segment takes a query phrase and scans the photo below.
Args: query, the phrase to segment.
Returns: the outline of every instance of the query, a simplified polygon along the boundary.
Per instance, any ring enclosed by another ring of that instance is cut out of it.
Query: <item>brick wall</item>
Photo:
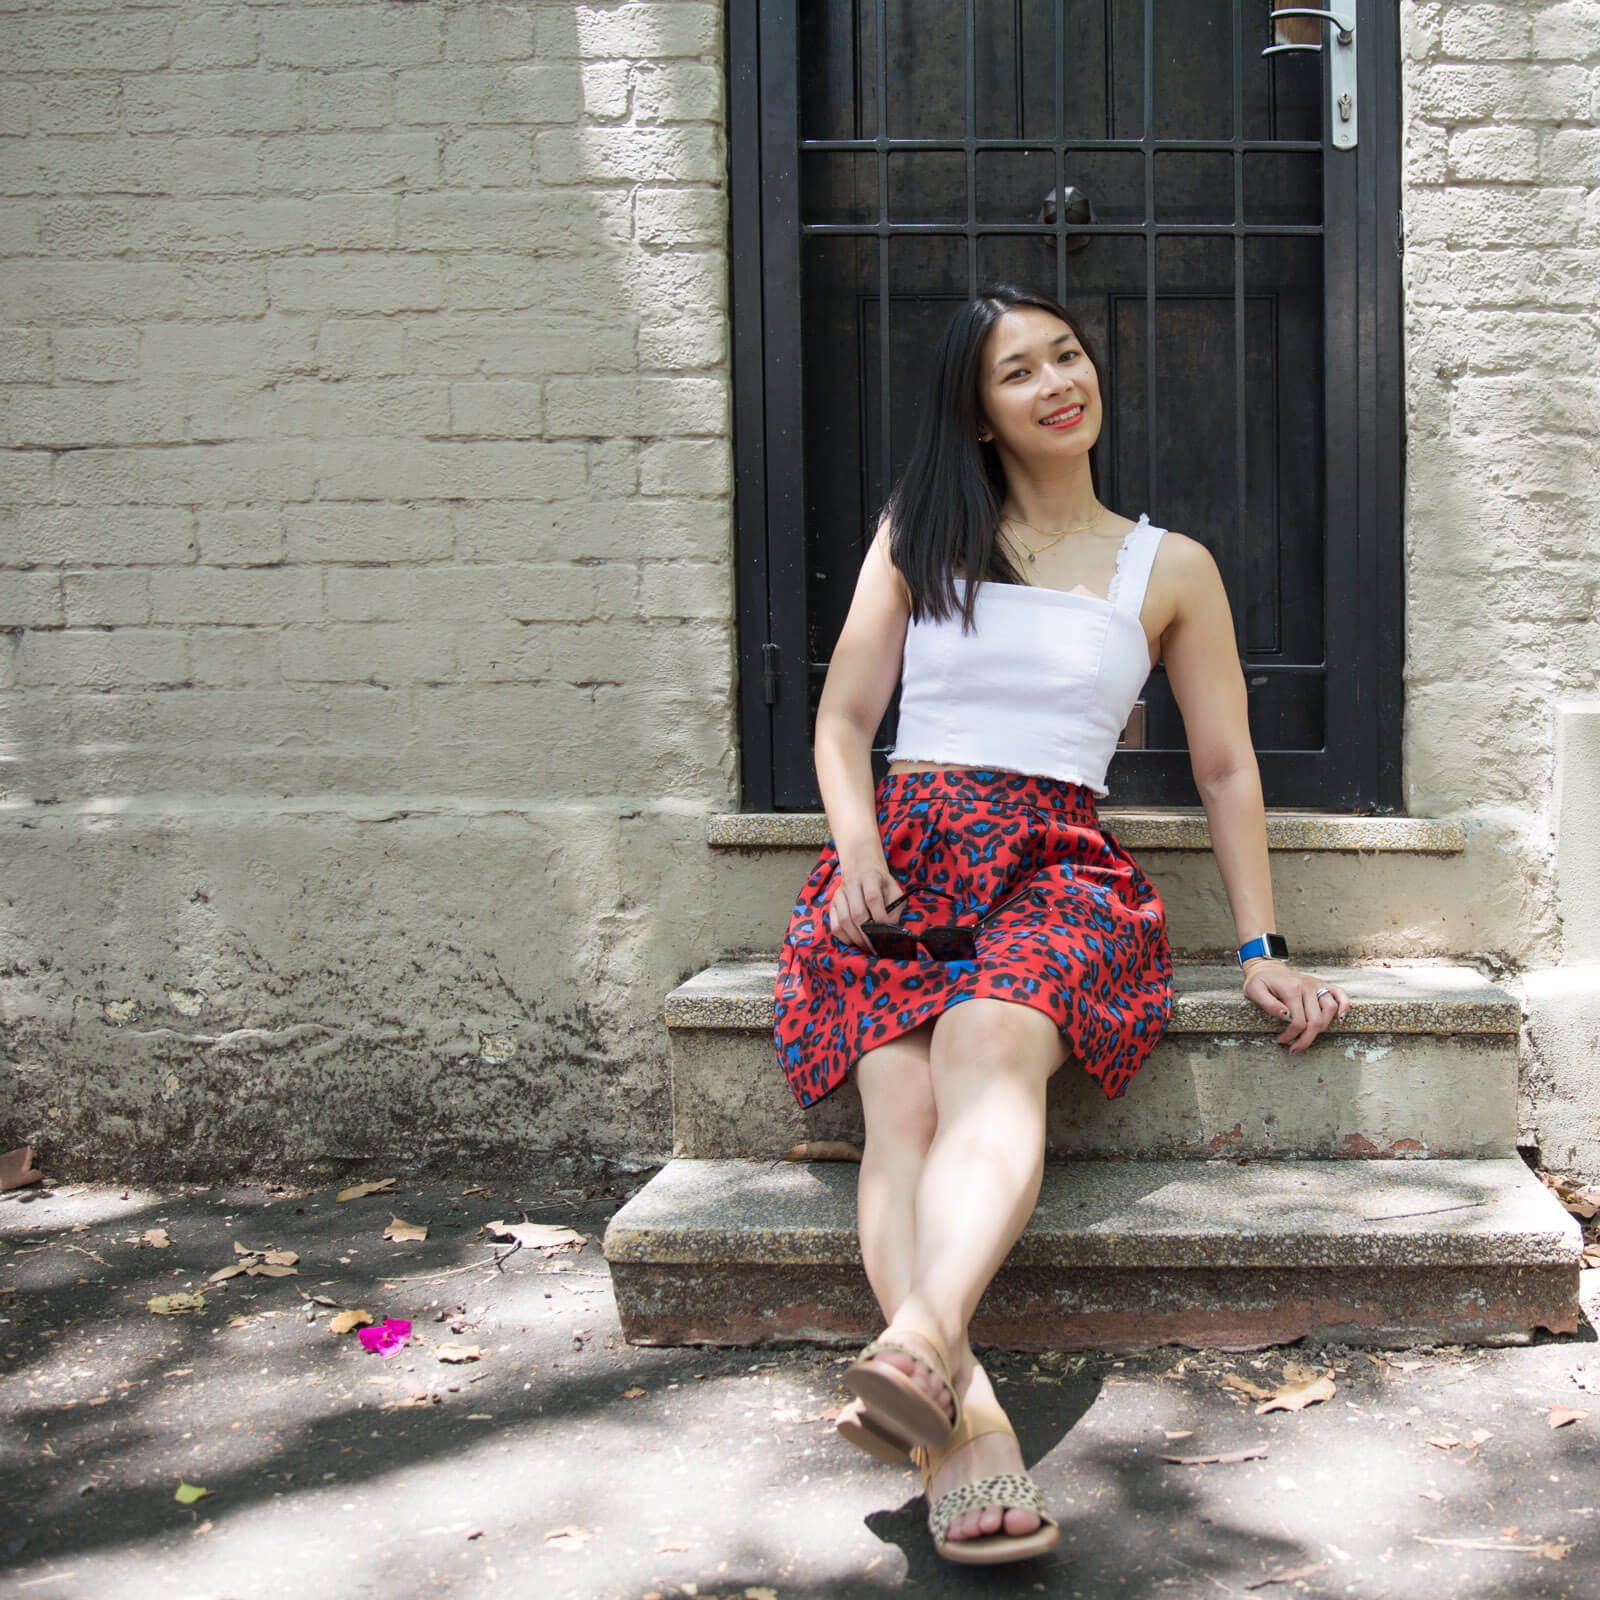
[[[1528,872],[1547,881],[1556,701],[1600,684],[1600,315],[1600,6],[1587,0],[1541,3],[1402,4],[1408,509],[1406,775],[1412,810],[1498,812],[1508,833],[1525,839]]]
[[[661,995],[716,946],[703,815],[735,803],[722,9],[699,0],[597,5],[459,0],[38,0],[0,0],[0,1136],[39,1141],[52,1167],[208,1173],[276,1169],[299,1158],[533,1159],[539,1150],[656,1155],[671,1138]]]
[[[604,7],[441,0],[295,4],[4,3],[0,135],[0,502],[1,789],[13,798],[332,791],[732,797],[731,604],[720,7],[688,0]]]

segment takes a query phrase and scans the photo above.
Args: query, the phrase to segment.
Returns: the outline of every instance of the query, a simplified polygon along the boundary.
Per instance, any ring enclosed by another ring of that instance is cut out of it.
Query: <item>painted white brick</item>
[[[723,320],[689,316],[666,322],[646,322],[641,324],[638,345],[640,367],[655,370],[689,370],[721,365],[728,360],[728,328]]]
[[[289,507],[284,514],[287,559],[293,562],[404,563],[447,559],[452,555],[455,537],[452,516],[447,507],[345,503]]]
[[[538,238],[542,255],[558,253],[583,257],[592,281],[605,254],[616,254],[631,232],[627,196],[621,192],[591,196],[571,193],[534,193],[525,194],[479,193],[406,194],[400,200],[399,235],[403,247],[447,251],[506,250]],[[524,257],[521,270],[543,273],[542,263],[531,263]]]
[[[1593,62],[1600,53],[1600,12],[1591,0],[1565,0],[1565,2],[1541,8],[1532,18],[1532,53],[1543,61],[1567,59]]]
[[[451,66],[398,73],[396,109],[397,120],[404,124],[458,127],[473,124],[507,124],[525,126],[575,122],[580,110],[579,84],[570,69],[544,64],[509,66]]]
[[[1554,184],[1582,184],[1592,189],[1600,186],[1600,128],[1558,128],[1546,130],[1541,135],[1543,142],[1540,176],[1546,182]]]
[[[389,131],[377,137],[362,133],[328,132],[282,135],[269,141],[263,166],[263,181],[266,186],[313,194],[333,190],[360,190],[428,186],[439,181],[439,139],[436,134]]]
[[[413,619],[401,624],[378,623],[293,630],[282,639],[281,671],[285,682],[408,684],[452,679],[455,675],[454,634],[449,628],[420,624]]]
[[[632,370],[634,363],[634,338],[631,326],[531,311],[520,315],[426,318],[410,320],[405,331],[405,370],[459,376],[573,373]],[[524,261],[520,270],[525,276],[530,270]]]
[[[123,111],[126,127],[134,133],[175,132],[191,135],[294,130],[303,125],[302,75],[294,72],[242,70],[212,73],[163,74],[129,78],[123,85]]]
[[[284,517],[282,511],[248,509],[208,510],[198,514],[197,537],[199,562],[208,566],[262,566],[275,564],[283,560],[285,552]]]
[[[309,204],[304,200],[213,199],[176,201],[148,200],[139,201],[131,217],[130,242],[133,249],[145,255],[218,255],[263,254],[302,248],[309,242]]]
[[[720,124],[724,116],[724,72],[719,64],[680,61],[663,64],[640,64],[633,69],[632,104],[634,118],[639,125],[694,121],[708,121]]]
[[[187,637],[178,630],[129,628],[31,631],[24,637],[18,674],[23,684],[65,685],[107,691],[136,686],[174,686],[186,683],[190,677]]]
[[[386,440],[348,441],[324,446],[318,473],[318,497],[331,500],[453,499],[468,498],[547,500],[569,497],[579,491],[584,479],[582,446],[558,442],[503,443],[420,443],[408,445]]]
[[[216,374],[223,377],[247,371],[265,380],[313,369],[315,328],[305,320],[279,317],[260,322],[234,323],[198,323],[158,322],[143,329],[140,363],[147,374]]]
[[[325,573],[325,599],[328,617],[335,622],[403,621],[415,615],[414,568],[364,565],[360,567],[330,567]]]
[[[35,128],[34,107],[36,85],[13,78],[0,80],[0,137],[19,138],[31,132]],[[0,164],[6,157],[0,153]]]
[[[60,576],[53,572],[30,572],[0,571],[0,629],[59,628],[64,618]],[[26,673],[26,665],[15,663]]]
[[[646,562],[641,566],[636,608],[641,617],[657,619],[679,619],[723,623],[733,612],[736,568],[730,560],[718,562]]]
[[[383,129],[395,120],[394,74],[381,70],[343,72],[311,71],[304,75],[302,100],[305,126],[310,129]]]
[[[177,15],[165,9],[143,13],[107,13],[90,16],[52,15],[46,11],[9,18],[5,24],[5,63],[7,71],[50,73],[69,65],[79,71],[149,72],[170,63]]]
[[[0,504],[30,506],[48,502],[53,496],[53,464],[49,455],[40,451],[2,449],[0,453]]]
[[[317,621],[322,615],[321,573],[313,569],[293,568],[222,569],[199,566],[175,569],[159,569],[150,575],[152,618],[161,623],[218,623],[275,627],[284,623]]]
[[[630,111],[632,67],[625,61],[586,61],[581,66],[581,101],[583,117],[590,121],[618,121],[626,118]]]
[[[197,686],[227,688],[261,687],[280,683],[282,679],[280,653],[283,633],[275,629],[209,625],[193,630],[190,635],[191,679]]]
[[[1533,127],[1460,127],[1451,129],[1449,135],[1449,172],[1452,177],[1468,181],[1530,182],[1539,177],[1539,133]]]
[[[635,220],[639,242],[651,245],[720,244],[725,240],[727,225],[726,205],[721,191],[708,187],[673,188],[642,188],[635,195]]]
[[[1499,189],[1420,190],[1412,194],[1406,204],[1408,238],[1420,243],[1440,242],[1454,246],[1533,246],[1577,243],[1582,225],[1585,196],[1581,189],[1566,187],[1522,191]]]
[[[0,382],[46,382],[51,374],[51,335],[45,328],[0,327]]]
[[[201,69],[246,66],[256,61],[259,55],[258,13],[243,7],[223,10],[210,7],[190,7],[184,14],[173,40],[172,66],[183,69]]]
[[[546,430],[550,437],[623,433],[641,437],[720,432],[726,427],[727,391],[721,379],[694,377],[671,378],[623,377],[562,378],[551,378],[546,385]]]
[[[0,194],[61,196],[75,193],[164,194],[170,186],[172,140],[164,136],[130,137],[115,134],[68,136],[33,135],[0,153]]]
[[[57,134],[112,133],[120,126],[122,83],[121,77],[92,78],[73,72],[60,78],[46,77],[30,85],[33,112],[32,123],[37,132]]]
[[[541,7],[537,14],[536,53],[543,57],[626,58],[644,60],[715,54],[721,46],[721,7],[692,0],[636,0],[629,4],[607,8],[581,5]]]
[[[11,391],[5,405],[5,435],[12,445],[74,449],[89,444],[160,443],[180,441],[188,437],[187,406],[181,393],[165,388],[150,388],[133,385],[57,385],[46,388],[19,388]]]
[[[1443,13],[1440,45],[1443,55],[1477,61],[1526,57],[1530,52],[1533,28],[1532,18],[1523,10],[1501,4],[1450,5]]]
[[[232,196],[254,195],[263,188],[264,175],[277,171],[269,156],[273,141],[262,136],[177,137],[169,143],[167,186],[172,197],[180,199],[209,195]]]
[[[531,9],[524,5],[504,5],[478,3],[446,13],[445,55],[447,59],[476,62],[524,59],[532,55],[534,39],[534,18]]]
[[[1559,65],[1535,71],[1516,65],[1470,65],[1441,64],[1432,66],[1417,78],[1412,109],[1415,114],[1445,122],[1487,119],[1534,120],[1582,120],[1587,118],[1591,87],[1588,72],[1576,65]]]
[[[194,560],[196,544],[193,513],[177,508],[155,508],[122,504],[91,508],[51,506],[28,510],[18,517],[10,532],[7,549],[0,557],[18,565],[177,566]]]
[[[450,384],[451,431],[458,435],[486,438],[533,438],[541,432],[543,418],[542,387],[539,382],[479,380],[472,382],[458,382]]]
[[[134,218],[140,206],[161,202],[138,201],[71,199],[58,202],[43,202],[38,206],[39,242],[44,252],[57,256],[119,256],[134,247]]]
[[[66,571],[59,576],[65,621],[68,627],[108,626],[140,626],[150,623],[149,573],[140,569],[107,567],[81,571]]]
[[[446,138],[443,156],[443,173],[446,184],[461,187],[524,187],[530,182],[533,168],[533,136],[529,130],[492,128],[469,130]]]
[[[303,260],[286,259],[271,262],[268,267],[268,292],[275,308],[293,311],[392,312],[437,309],[444,302],[443,273],[439,262],[425,257],[393,257],[376,255],[321,256]]]
[[[266,433],[288,438],[389,437],[448,433],[450,426],[449,388],[445,382],[397,378],[351,380],[285,380],[276,385],[266,417]]]
[[[723,441],[670,440],[650,443],[641,448],[639,457],[640,491],[647,495],[724,495],[731,492],[731,456],[728,444]]]
[[[0,201],[0,256],[37,255],[42,247],[41,214],[45,208],[39,203],[31,201]]]
[[[310,202],[308,234],[310,244],[317,250],[379,249],[394,246],[397,236],[397,199],[393,194],[326,194]]]
[[[316,337],[316,370],[322,377],[339,378],[395,374],[404,370],[404,328],[400,321],[387,317],[371,317],[350,320],[331,318],[321,324]]]
[[[175,446],[158,449],[79,449],[61,456],[54,473],[55,496],[62,501],[105,506],[130,503],[156,506],[214,504],[229,505],[310,499],[315,479],[310,445],[276,441],[268,443]]]
[[[720,129],[694,125],[650,128],[590,127],[551,129],[536,135],[535,150],[541,179],[552,184],[576,184],[591,180],[603,182],[720,182],[723,176],[723,143]]]
[[[262,58],[271,64],[320,70],[365,67],[397,68],[440,59],[443,51],[443,23],[440,8],[430,5],[360,5],[314,4],[261,13]]]

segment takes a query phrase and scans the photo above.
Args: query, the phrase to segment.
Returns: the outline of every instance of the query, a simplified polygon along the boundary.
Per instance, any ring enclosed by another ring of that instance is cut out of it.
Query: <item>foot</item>
[[[995,1474],[1010,1473],[1022,1474],[1026,1471],[1016,1439],[1007,1433],[983,1434],[955,1451],[934,1475],[929,1503],[967,1483]],[[1038,1515],[1030,1510],[989,1506],[964,1511],[952,1521],[946,1538],[951,1542],[1003,1534],[1020,1537],[1031,1533],[1042,1524]],[[973,1361],[967,1384],[961,1392],[963,1406],[974,1403],[998,1404],[988,1377],[980,1365]]]
[[[881,1337],[891,1339],[918,1354],[915,1360],[895,1350],[885,1350],[874,1355],[873,1360],[887,1363],[908,1376],[953,1423],[955,1416],[954,1397],[941,1376],[938,1356],[926,1337],[914,1329],[892,1323]],[[954,1375],[958,1386],[962,1380],[959,1371]]]

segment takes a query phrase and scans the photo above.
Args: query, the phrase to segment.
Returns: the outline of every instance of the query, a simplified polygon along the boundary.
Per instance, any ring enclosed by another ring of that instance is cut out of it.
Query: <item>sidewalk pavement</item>
[[[986,1361],[1064,1536],[1050,1557],[996,1570],[954,1568],[933,1555],[916,1478],[851,1450],[832,1431],[848,1354],[812,1347],[746,1350],[637,1348],[622,1342],[598,1236],[641,1176],[558,1188],[491,1175],[450,1181],[397,1174],[393,1189],[338,1202],[338,1182],[161,1189],[61,1182],[0,1195],[0,1595],[55,1600],[221,1600],[525,1596],[553,1600],[801,1600],[893,1594],[1100,1597],[1354,1596],[1364,1600],[1595,1600],[1600,1588],[1600,1270],[1586,1272],[1582,1333],[1500,1351],[1455,1347],[1379,1352],[1329,1345],[1231,1353],[1168,1348],[1127,1356],[992,1353]],[[411,1323],[410,1339],[389,1356],[332,1327],[345,1308]],[[583,1247],[541,1251],[542,1234],[494,1242],[484,1225],[531,1222],[580,1232]],[[1299,1410],[1260,1410],[1277,1391],[1330,1376],[1334,1393]],[[148,1302],[198,1291],[204,1309],[163,1315]],[[427,1227],[422,1241],[385,1239],[393,1218]],[[1167,1458],[1241,1455],[1250,1459],[1185,1466]],[[207,1493],[181,1504],[181,1484]]]

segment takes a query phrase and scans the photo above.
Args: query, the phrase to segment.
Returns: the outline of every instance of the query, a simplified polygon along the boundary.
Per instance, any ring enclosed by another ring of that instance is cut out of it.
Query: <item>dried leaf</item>
[[[1193,1430],[1163,1430],[1165,1439],[1170,1442],[1176,1440],[1193,1436]]]
[[[309,1300],[319,1305],[330,1308],[337,1308],[339,1303],[336,1299],[318,1294],[306,1297]]]
[[[140,1244],[162,1249],[170,1247],[170,1239],[166,1229],[158,1227],[152,1227],[140,1235]]]
[[[667,1541],[660,1544],[657,1548],[657,1554],[685,1552],[693,1548],[691,1543],[683,1541]]]
[[[528,1248],[537,1249],[547,1256],[566,1250],[582,1248],[584,1235],[563,1225],[524,1222],[512,1224],[497,1220],[483,1224],[483,1230],[493,1238],[513,1240]]]
[[[547,1533],[544,1537],[545,1544],[553,1548],[568,1549],[579,1548],[593,1536],[589,1531],[577,1526],[567,1526]]]
[[[192,1504],[212,1493],[208,1489],[188,1483],[180,1479],[179,1485],[173,1498],[179,1503],[185,1505]]]
[[[300,1258],[297,1252],[285,1250],[271,1250],[264,1253],[264,1259],[267,1264],[278,1266],[292,1266],[298,1263]]]
[[[291,1275],[298,1275],[298,1269],[292,1266],[271,1264],[266,1262],[258,1262],[250,1265],[245,1268],[247,1275],[256,1276],[281,1277]]]
[[[1319,1377],[1309,1382],[1283,1387],[1271,1398],[1255,1408],[1257,1415],[1276,1410],[1299,1411],[1311,1405],[1332,1399],[1337,1391],[1333,1381],[1326,1377]]]
[[[1220,1380],[1222,1385],[1236,1389],[1255,1397],[1264,1399],[1273,1397],[1275,1391],[1233,1374],[1227,1374]]]
[[[336,1202],[344,1202],[377,1193],[393,1191],[396,1181],[393,1177],[388,1179],[360,1183],[340,1191],[336,1197]]]
[[[794,1162],[807,1161],[838,1161],[859,1163],[862,1159],[862,1147],[846,1141],[822,1140],[801,1142],[784,1153],[781,1159]]]
[[[1186,1456],[1164,1455],[1160,1458],[1166,1462],[1183,1465],[1224,1464],[1234,1464],[1256,1459],[1265,1459],[1269,1453],[1264,1449],[1246,1449],[1246,1450],[1206,1456]]]
[[[32,1167],[33,1146],[25,1145],[0,1155],[0,1193],[42,1182],[43,1171]]]
[[[1600,1268],[1600,1243],[1586,1245],[1581,1254],[1581,1266],[1585,1268]]]
[[[248,1270],[248,1261],[239,1261],[210,1275],[208,1282],[220,1282],[244,1273]]]
[[[1494,1437],[1493,1433],[1487,1429],[1478,1428],[1473,1431],[1470,1442],[1475,1446],[1479,1446]]]
[[[247,1257],[260,1256],[263,1253],[234,1240],[232,1247],[236,1255]]]
[[[205,1310],[206,1302],[202,1294],[186,1293],[180,1292],[154,1297],[146,1302],[148,1311],[163,1315],[179,1315]]]
[[[1553,1429],[1569,1425],[1588,1416],[1588,1412],[1575,1410],[1557,1405],[1551,1405],[1547,1417],[1548,1426]]]
[[[405,1221],[393,1215],[391,1222],[386,1228],[383,1237],[388,1240],[399,1242],[418,1242],[426,1240],[428,1232],[427,1226]]]
[[[1600,1190],[1575,1184],[1548,1174],[1542,1174],[1543,1180],[1570,1213],[1585,1219],[1591,1218],[1600,1212]]]
[[[330,1320],[329,1328],[332,1333],[342,1335],[359,1326],[372,1324],[373,1316],[365,1310],[352,1309],[341,1312]]]
[[[1418,1492],[1419,1497],[1427,1499],[1436,1502],[1443,1501],[1445,1497],[1440,1491],[1429,1489]]]
[[[1325,1560],[1317,1563],[1292,1569],[1282,1570],[1269,1574],[1258,1580],[1244,1585],[1247,1590],[1253,1590],[1276,1584],[1292,1584],[1308,1578],[1327,1567],[1329,1563]]]
[[[773,1588],[765,1586],[748,1586],[743,1592],[745,1600],[779,1600],[778,1592]]]
[[[1331,1370],[1321,1367],[1308,1367],[1293,1359],[1289,1359],[1284,1362],[1282,1373],[1282,1382],[1287,1385],[1297,1385],[1309,1383],[1322,1376],[1332,1377]]]
[[[482,1349],[477,1345],[466,1345],[458,1343],[444,1343],[435,1348],[435,1356],[439,1361],[453,1363],[462,1363],[481,1359]]]
[[[646,1396],[647,1391],[643,1388],[635,1386],[623,1391],[622,1398],[633,1400]]]
[[[1424,1441],[1430,1445],[1443,1450],[1451,1449],[1460,1445],[1462,1441],[1452,1436],[1429,1437]]]
[[[1464,1549],[1533,1554],[1545,1559],[1558,1560],[1565,1559],[1572,1546],[1552,1541],[1529,1544],[1510,1544],[1486,1538],[1466,1539],[1413,1535],[1416,1539],[1434,1546],[1443,1546]]]

